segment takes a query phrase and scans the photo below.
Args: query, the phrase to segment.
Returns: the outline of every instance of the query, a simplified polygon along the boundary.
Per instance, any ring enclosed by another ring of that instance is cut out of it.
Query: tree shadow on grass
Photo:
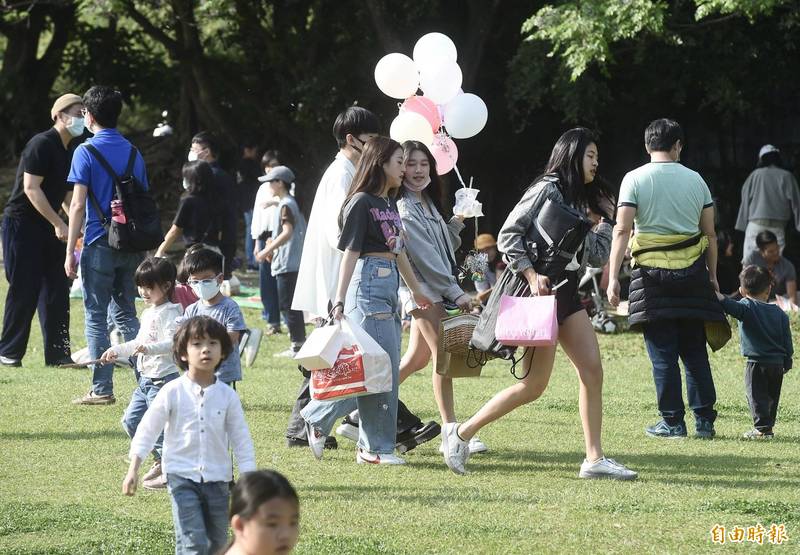
[[[57,441],[70,441],[92,439],[96,439],[113,438],[117,439],[124,435],[123,431],[111,430],[97,430],[95,431],[53,431],[31,432],[0,432],[0,440],[34,440]]]

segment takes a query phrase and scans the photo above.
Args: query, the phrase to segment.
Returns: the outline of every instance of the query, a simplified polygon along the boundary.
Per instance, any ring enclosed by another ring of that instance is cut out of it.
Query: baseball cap
[[[69,93],[61,96],[56,100],[51,109],[51,120],[55,119],[58,113],[73,105],[82,103],[82,98],[75,94]]]
[[[773,145],[769,144],[765,144],[767,145],[762,146],[759,152],[759,158],[760,158],[769,153],[774,152],[780,152],[778,148]]]
[[[267,182],[276,180],[280,180],[288,185],[294,182],[295,176],[291,169],[285,166],[275,166],[265,175],[258,178],[259,182]]]

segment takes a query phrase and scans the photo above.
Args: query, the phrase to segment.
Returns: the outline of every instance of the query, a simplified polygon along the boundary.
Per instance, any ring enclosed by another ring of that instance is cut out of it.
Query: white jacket
[[[257,239],[266,232],[272,232],[271,226],[275,217],[275,213],[277,209],[277,205],[271,206],[265,208],[261,206],[264,202],[275,198],[274,197],[269,183],[263,183],[259,188],[256,195],[253,210],[252,222],[250,232],[253,239]]]
[[[328,313],[328,305],[335,297],[342,252],[337,249],[339,235],[338,216],[355,174],[355,165],[340,151],[324,174],[317,189],[309,219],[293,302],[292,309],[309,312],[312,317],[325,317]]]
[[[166,302],[158,306],[145,308],[141,316],[141,323],[139,332],[134,340],[113,347],[119,358],[129,358],[139,346],[144,347],[144,354],[138,354],[138,369],[143,376],[153,379],[158,379],[179,371],[172,356],[173,338],[177,328],[177,319],[183,315],[182,305]]]

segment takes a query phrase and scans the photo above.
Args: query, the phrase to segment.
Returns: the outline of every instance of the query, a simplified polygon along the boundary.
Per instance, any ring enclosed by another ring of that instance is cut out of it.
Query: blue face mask
[[[66,127],[67,130],[72,137],[77,137],[83,134],[85,127],[85,121],[83,117],[77,116],[71,116],[71,121]]]
[[[216,280],[220,277],[219,275],[215,278],[200,280],[194,280],[190,279],[188,282],[189,286],[198,297],[206,301],[210,300],[218,294],[220,290],[220,283]]]

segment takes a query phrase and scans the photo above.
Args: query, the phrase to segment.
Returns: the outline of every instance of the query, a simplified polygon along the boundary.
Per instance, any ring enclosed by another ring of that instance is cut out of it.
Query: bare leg
[[[418,371],[426,366],[431,358],[424,338],[414,318],[411,323],[409,344],[406,352],[401,359],[399,374],[400,383],[403,383],[407,377]]]
[[[481,428],[515,409],[540,397],[548,385],[554,361],[556,345],[528,349],[523,361],[523,372],[528,374],[525,378],[498,393],[489,401],[472,417],[460,425],[458,429],[458,434],[463,440],[468,440],[475,436]]]
[[[401,363],[401,382],[405,373],[410,374],[426,366],[429,360],[433,360],[432,382],[434,394],[443,422],[455,422],[452,379],[439,375],[435,370],[437,362],[436,350],[439,338],[439,331],[443,310],[439,304],[426,310],[416,310],[412,312],[412,340],[414,344],[409,343],[409,348],[403,359],[404,363],[408,358],[408,363],[405,368]]]
[[[569,316],[559,329],[559,342],[576,369],[580,381],[579,388],[579,409],[585,441],[586,457],[589,461],[595,461],[603,456],[601,444],[603,368],[597,338],[585,311],[581,311]]]

